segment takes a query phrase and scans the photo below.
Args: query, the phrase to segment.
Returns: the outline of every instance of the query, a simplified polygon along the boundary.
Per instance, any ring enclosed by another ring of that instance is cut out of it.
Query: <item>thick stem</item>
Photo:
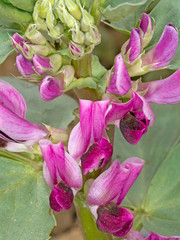
[[[106,234],[98,230],[95,220],[93,216],[90,211],[85,202],[85,198],[82,193],[78,193],[75,198],[74,201],[74,203],[77,215],[80,223],[84,238],[84,240],[112,240],[112,236],[110,234]]]
[[[90,77],[92,73],[91,72],[91,54],[86,54],[82,59],[78,60],[73,60],[72,63],[75,69],[75,75],[77,78],[84,77]]]

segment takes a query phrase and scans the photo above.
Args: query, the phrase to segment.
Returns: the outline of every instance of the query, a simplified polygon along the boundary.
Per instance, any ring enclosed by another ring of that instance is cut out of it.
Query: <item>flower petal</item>
[[[91,186],[87,197],[87,203],[90,205],[104,205],[114,199],[121,191],[129,174],[129,169],[121,168],[120,164],[118,160],[115,160],[112,165],[97,178],[95,180]]]
[[[64,84],[63,79],[57,79],[53,77],[49,76],[46,76],[41,82],[39,86],[40,97],[45,101],[50,101],[63,94],[63,92]]]
[[[4,138],[10,140],[8,141],[22,142],[28,145],[31,145],[43,138],[47,136],[48,132],[48,131],[45,127],[31,122],[21,118],[15,114],[7,108],[0,104],[0,126],[1,136],[4,136]]]
[[[44,177],[46,181],[47,179],[47,184],[52,187],[52,185],[51,183],[54,185],[58,183],[56,170],[55,159],[56,157],[54,151],[52,147],[53,144],[48,140],[40,140],[39,145],[45,161],[47,163],[44,166]],[[51,176],[51,180],[50,178]],[[52,182],[51,181],[52,178]]]
[[[161,104],[175,104],[180,102],[180,69],[173,74],[167,78],[165,79],[154,81],[147,83],[142,83],[140,87],[147,88],[148,90],[144,97],[145,97],[146,101],[149,102]]]
[[[112,203],[107,203],[107,204],[98,208],[97,213],[98,213],[97,226],[99,230],[106,233],[110,233],[117,237],[122,237],[126,235],[132,226],[133,222],[133,216],[130,211],[122,207],[118,207],[116,204]]]
[[[93,103],[93,112],[92,116],[93,120],[93,134],[94,140],[95,142],[99,140],[102,136],[105,125],[105,115],[109,105],[109,100],[105,100],[103,101],[97,101]]]
[[[126,237],[126,239],[121,239],[124,240],[144,240],[145,238],[137,231],[133,229],[131,229],[128,233]]]
[[[18,53],[17,57],[16,58],[16,66],[20,74],[24,77],[32,77],[30,76],[36,74],[34,70],[33,69],[33,63],[29,60],[25,58],[22,54]]]
[[[144,160],[141,159],[136,157],[126,159],[122,164],[121,167],[124,168],[129,171],[129,175],[127,180],[123,187],[117,202],[118,205],[121,204],[121,203],[129,190],[139,175],[144,165]]]
[[[0,104],[2,104],[16,114],[20,117],[23,118],[25,118],[26,114],[26,103],[22,95],[12,86],[8,83],[0,79]]]
[[[166,236],[159,235],[153,232],[151,232],[149,236],[146,238],[144,239],[147,240],[180,240],[180,237],[178,236],[164,237]]]
[[[153,69],[151,70],[164,67],[168,65],[174,56],[176,52],[178,45],[178,32],[177,28],[174,27],[173,24],[169,23],[165,28],[161,37],[159,41],[156,45],[155,47],[154,47],[147,53],[143,56],[142,57],[142,66],[145,66],[153,64],[154,65],[150,68]]]
[[[131,80],[127,70],[126,66],[122,57],[120,53],[116,58],[115,61],[114,72],[111,78],[110,83],[107,89],[107,92],[119,95],[125,95],[132,87]]]

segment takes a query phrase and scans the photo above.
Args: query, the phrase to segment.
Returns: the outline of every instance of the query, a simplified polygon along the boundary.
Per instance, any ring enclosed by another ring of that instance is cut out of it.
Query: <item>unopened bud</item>
[[[54,0],[42,0],[40,6],[40,17],[42,18],[46,18],[47,16],[47,15],[49,8],[50,4],[52,6],[54,4]]]
[[[76,29],[72,29],[72,38],[73,42],[80,44],[83,44],[85,39],[85,36],[83,32],[79,30],[79,29],[78,25],[77,27],[74,28]]]
[[[77,60],[83,57],[84,55],[84,46],[82,45],[77,44],[71,41],[69,45],[69,50],[71,54],[73,59]]]
[[[17,33],[15,33],[12,37],[13,44],[14,48],[18,51],[22,51],[22,50],[24,43],[27,43],[28,41],[20,35]]]
[[[88,45],[92,44],[96,45],[100,43],[101,41],[101,36],[99,32],[97,27],[95,25],[91,25],[93,26],[90,26],[90,30],[89,31],[85,33],[85,43]]]
[[[54,54],[49,57],[42,57],[35,54],[34,53],[33,59],[33,63],[36,71],[41,75],[46,75],[48,74],[53,75],[57,73],[57,72],[60,68],[62,64],[62,58],[60,54]]]
[[[64,80],[65,88],[73,81],[75,72],[73,67],[70,65],[65,65],[67,66],[63,66],[60,71],[60,75],[62,72]]]
[[[25,33],[25,35],[31,42],[31,43],[35,44],[42,45],[46,44],[47,40],[46,39],[42,34],[39,30],[38,32],[36,25],[32,24],[29,24],[29,25]]]
[[[16,58],[16,66],[18,70],[22,76],[27,78],[33,76],[31,75],[35,75],[36,74],[34,70],[33,69],[33,65],[32,61],[29,60],[25,58],[22,54],[18,53],[17,57]]]
[[[82,13],[81,26],[82,31],[86,32],[89,31],[90,27],[93,23],[94,26],[94,17],[90,15],[90,13],[84,9],[82,7],[81,9]]]
[[[82,15],[80,10],[77,4],[72,0],[66,0],[65,3],[67,8],[70,13],[75,19],[80,20]]]

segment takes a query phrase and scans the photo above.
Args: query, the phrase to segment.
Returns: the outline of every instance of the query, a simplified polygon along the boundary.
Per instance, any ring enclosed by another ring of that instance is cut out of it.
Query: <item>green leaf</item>
[[[162,235],[180,235],[180,228],[179,230],[180,222],[180,176],[179,172],[180,168],[180,160],[179,162],[180,154],[180,144],[176,145],[169,153],[167,157],[158,170],[153,179],[149,188],[147,196],[145,200],[145,210],[148,214],[142,218],[143,223],[147,230],[151,230]]]
[[[49,212],[49,199],[50,190],[44,180],[41,172],[35,172],[32,168],[17,162],[13,161],[9,159],[0,157],[0,166],[1,164],[0,173],[0,218],[1,226],[0,239],[8,239],[15,240],[19,239],[24,240],[44,240],[49,239],[49,234],[51,230],[55,224],[53,217]]]
[[[0,30],[0,64],[4,62],[6,58],[14,52],[13,45],[12,47],[12,42],[10,36],[7,32],[3,31]]]
[[[114,155],[113,159],[118,158],[122,163],[126,158],[135,156],[141,158],[145,160],[145,164],[143,170],[124,200],[123,204],[135,210],[144,219],[148,218],[142,216],[148,216],[149,222],[144,220],[143,221],[145,227],[149,230],[149,229],[156,232],[157,228],[155,228],[155,220],[153,225],[151,224],[153,216],[149,206],[145,200],[150,187],[154,180],[153,179],[158,170],[160,172],[161,167],[166,160],[167,156],[177,143],[179,141],[180,131],[179,117],[180,111],[180,104],[174,105],[157,105],[153,104],[152,107],[156,117],[155,125],[151,128],[149,127],[148,131],[142,138],[137,145],[132,145],[128,144],[121,134],[119,129],[117,129],[115,137]],[[159,215],[159,219],[155,219],[161,222],[161,229],[159,223],[159,231],[163,232],[162,228],[164,223],[169,219],[169,215],[165,216],[164,213]],[[172,198],[172,204],[175,200],[179,201],[180,187]],[[166,235],[172,235],[171,227],[166,226]],[[161,191],[154,193],[157,199],[161,195]],[[180,208],[176,208],[177,212],[176,214],[180,216]],[[176,164],[177,170],[180,171],[180,165]],[[174,177],[174,181],[178,181],[175,175]],[[173,211],[171,217],[173,219]],[[163,201],[165,201],[162,197]]]
[[[101,64],[98,57],[94,55],[92,55],[92,63],[91,61],[92,75],[93,77],[98,79],[102,78],[105,73],[107,72],[106,68],[102,65]]]
[[[34,7],[36,0],[27,0],[23,2],[23,3],[22,5],[22,0],[8,0],[9,3],[13,5],[13,6],[25,11],[29,12],[33,12]]]
[[[179,0],[170,0],[172,1],[166,0],[161,0],[152,11],[150,14],[150,16],[151,16],[155,19],[156,23],[154,34],[152,41],[150,43],[151,46],[153,46],[158,42],[166,24],[170,23],[170,22],[174,24],[177,28],[180,28],[180,7]],[[168,67],[170,69],[176,69],[180,68],[180,43],[177,52],[175,56]],[[179,37],[179,42],[180,40],[180,35]]]
[[[66,95],[65,94],[49,102],[45,102],[40,98],[39,93],[38,86],[34,84],[23,81],[15,78],[1,77],[1,79],[3,79],[11,84],[20,91],[20,92],[24,97],[26,101],[27,105],[27,115],[26,119],[27,119],[36,123],[40,124],[44,123],[51,126],[65,129],[70,122],[74,119],[74,117],[72,113],[73,110],[78,107],[78,105],[73,99]]]
[[[105,20],[108,20],[108,22],[104,21],[106,24],[117,30],[127,34],[130,34],[131,29],[136,26],[138,20],[140,19],[142,12],[146,11],[146,10],[152,1],[153,0],[127,0],[129,1],[123,0],[116,0],[114,1],[110,0],[105,3],[105,4],[101,10],[103,16]]]

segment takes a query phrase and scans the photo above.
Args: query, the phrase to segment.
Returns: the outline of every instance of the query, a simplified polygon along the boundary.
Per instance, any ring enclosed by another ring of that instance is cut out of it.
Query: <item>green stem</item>
[[[75,69],[75,75],[77,78],[84,77],[90,77],[92,75],[91,70],[91,54],[86,54],[82,59],[78,60],[73,60],[72,63]]]
[[[74,203],[77,215],[81,225],[82,233],[83,231],[84,240],[111,240],[113,239],[111,235],[110,234],[106,234],[98,230],[95,220],[93,216],[90,211],[85,202],[85,198],[83,194],[82,193],[78,193],[75,198],[74,201]]]
[[[142,222],[142,214],[137,214],[134,218],[133,229],[134,229],[138,231],[140,231],[142,228],[143,227]]]
[[[30,159],[24,156],[23,156],[19,153],[15,153],[4,150],[0,150],[0,156],[3,157],[9,158],[16,161],[27,164],[28,165],[32,167],[37,170],[41,169],[40,168],[39,164],[34,162]]]
[[[99,23],[101,18],[101,14],[99,10],[100,6],[106,1],[102,0],[101,1],[99,0],[94,0],[91,11],[91,15],[93,16],[95,20],[95,24],[98,25],[98,23]]]

